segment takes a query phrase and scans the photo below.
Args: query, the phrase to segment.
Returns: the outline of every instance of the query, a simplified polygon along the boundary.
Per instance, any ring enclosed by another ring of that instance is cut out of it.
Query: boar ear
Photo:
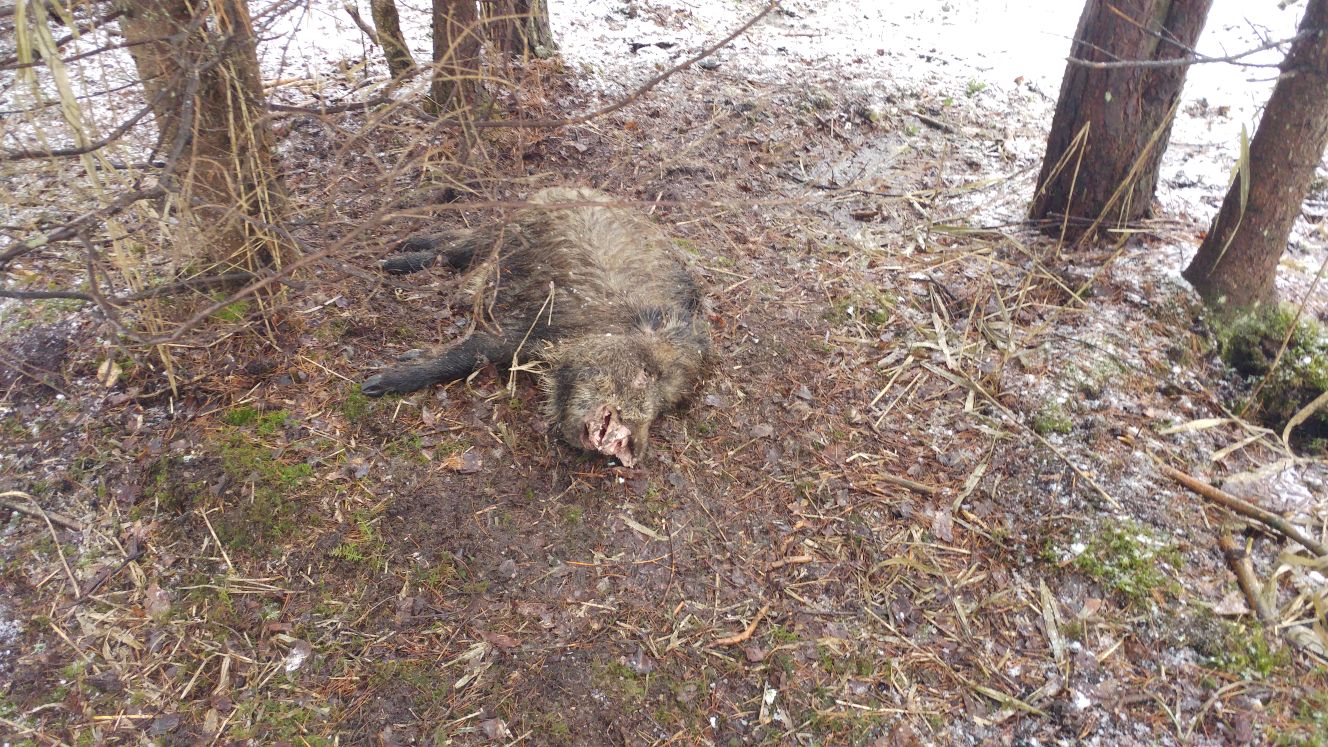
[[[643,389],[648,386],[652,378],[648,372],[644,369],[639,369],[631,380],[631,387],[635,389]]]

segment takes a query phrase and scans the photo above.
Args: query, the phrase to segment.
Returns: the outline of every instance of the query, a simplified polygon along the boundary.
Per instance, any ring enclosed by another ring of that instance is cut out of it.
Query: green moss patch
[[[1303,319],[1297,323],[1293,310],[1283,307],[1238,316],[1218,328],[1219,349],[1223,360],[1250,383],[1255,398],[1253,410],[1264,425],[1281,430],[1295,414],[1328,389],[1328,333],[1317,323]],[[1317,452],[1328,451],[1328,408],[1322,408],[1293,431],[1293,443],[1298,447]],[[1277,354],[1290,331],[1286,350],[1278,361]]]
[[[1074,567],[1137,604],[1146,603],[1155,592],[1172,590],[1175,584],[1164,572],[1163,565],[1178,567],[1181,560],[1174,546],[1143,526],[1128,521],[1099,527],[1093,534],[1082,552],[1073,559]]]

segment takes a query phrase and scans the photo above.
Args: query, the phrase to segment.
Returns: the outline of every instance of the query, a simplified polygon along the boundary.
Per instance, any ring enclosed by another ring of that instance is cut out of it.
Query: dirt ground
[[[625,108],[580,126],[487,132],[458,179],[456,136],[405,114],[282,117],[282,159],[302,241],[334,253],[303,274],[269,327],[251,306],[219,319],[210,344],[170,351],[178,395],[166,388],[160,357],[116,352],[107,326],[89,311],[31,304],[5,347],[28,375],[4,378],[2,485],[33,497],[56,522],[0,507],[0,730],[8,744],[547,744],[1192,745],[1328,743],[1328,671],[1252,622],[1216,542],[1231,518],[1158,474],[1157,463],[1284,498],[1275,508],[1322,527],[1328,472],[1323,460],[1293,460],[1277,437],[1228,416],[1242,389],[1218,363],[1201,309],[1169,270],[1167,247],[1196,240],[1200,226],[1171,217],[1123,245],[1071,252],[1018,224],[994,226],[974,218],[985,193],[1007,201],[1015,189],[974,152],[1023,170],[1039,133],[1016,131],[979,107],[949,106],[942,95],[902,87],[883,108],[847,88],[745,83],[720,70],[693,69]],[[689,407],[658,426],[650,460],[630,471],[572,451],[545,432],[533,378],[489,369],[470,381],[378,401],[359,396],[355,382],[410,348],[441,348],[464,331],[469,313],[444,269],[386,279],[372,261],[413,229],[499,219],[505,203],[551,184],[592,184],[650,212],[676,240],[707,288],[719,362]],[[1284,619],[1313,623],[1323,575],[1274,537],[1237,524],[1262,579],[1274,573]],[[547,117],[578,96],[574,73],[545,62],[504,105]],[[438,156],[401,173],[383,166],[423,149]],[[389,220],[355,233],[387,207]],[[120,367],[108,388],[102,363]]]

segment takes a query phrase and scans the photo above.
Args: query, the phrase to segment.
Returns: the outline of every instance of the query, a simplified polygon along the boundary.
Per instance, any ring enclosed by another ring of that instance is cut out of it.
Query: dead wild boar
[[[469,270],[478,319],[473,333],[434,359],[384,370],[362,382],[361,391],[370,396],[412,391],[439,382],[461,379],[488,362],[510,367],[517,360],[541,359],[545,414],[556,431],[571,445],[618,459],[624,466],[633,467],[644,455],[652,422],[679,404],[696,388],[710,358],[710,336],[698,286],[669,241],[646,217],[615,204],[611,197],[591,189],[557,188],[540,191],[507,223],[478,229],[406,239],[400,252],[381,263],[388,272],[413,272],[430,265],[439,257],[456,270]]]

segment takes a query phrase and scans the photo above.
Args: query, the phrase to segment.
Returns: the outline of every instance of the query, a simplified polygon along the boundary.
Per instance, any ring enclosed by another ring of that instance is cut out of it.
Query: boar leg
[[[500,338],[485,333],[477,333],[434,358],[423,362],[389,368],[365,380],[361,385],[361,393],[374,398],[389,393],[407,393],[440,382],[457,380],[468,375],[489,362],[505,362],[512,354],[512,346]]]
[[[466,270],[473,261],[477,246],[475,233],[467,230],[457,230],[434,234],[422,234],[408,237],[397,246],[395,254],[379,262],[383,270],[391,274],[407,274],[417,272],[431,266],[441,256],[446,264],[456,270]]]

